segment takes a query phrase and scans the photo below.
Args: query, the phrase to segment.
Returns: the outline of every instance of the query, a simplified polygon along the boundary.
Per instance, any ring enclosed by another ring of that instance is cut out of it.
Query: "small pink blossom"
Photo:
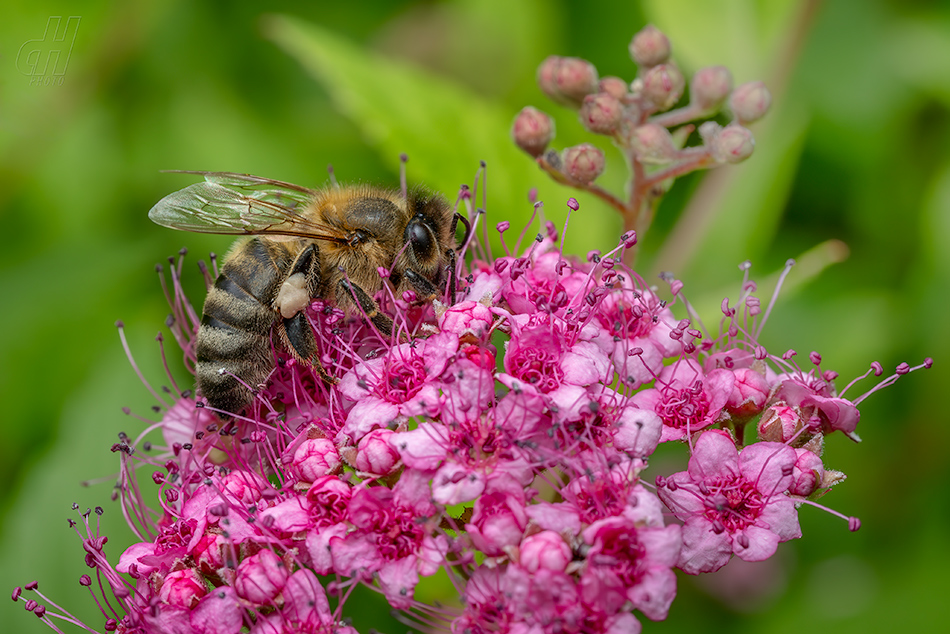
[[[765,410],[757,425],[757,432],[760,440],[786,443],[792,440],[801,427],[801,416],[797,409],[780,402],[771,406]]]
[[[723,411],[734,389],[735,377],[732,372],[722,369],[715,369],[705,375],[698,363],[689,358],[664,368],[657,379],[656,387],[638,392],[631,398],[639,407],[653,411],[661,418],[663,425],[660,442],[680,440],[717,422],[723,417]]]
[[[205,596],[191,612],[189,622],[193,633],[197,634],[238,634],[244,626],[244,610],[232,587],[223,586],[214,589]]]
[[[644,288],[623,287],[605,295],[595,314],[595,318],[604,330],[604,335],[598,341],[609,355],[615,370],[627,386],[634,388],[652,381],[657,373],[663,368],[663,360],[678,355],[681,350],[681,344],[669,336],[675,321],[672,311],[662,305],[654,293]]]
[[[444,332],[424,340],[418,340],[410,344],[400,344],[381,357],[363,361],[343,377],[338,386],[339,392],[356,403],[349,412],[342,432],[353,440],[357,440],[374,428],[386,426],[397,418],[426,414],[432,415],[438,412],[440,399],[437,381],[445,369],[449,360],[458,349],[458,336],[450,332]]]
[[[523,487],[511,479],[496,479],[490,491],[484,493],[476,500],[471,522],[466,524],[466,528],[476,548],[489,556],[497,556],[503,554],[506,548],[514,546],[520,543],[529,518],[525,509],[526,502]]]
[[[800,408],[806,421],[813,416],[818,419],[822,431],[825,435],[839,430],[850,436],[854,434],[860,418],[859,411],[852,401],[837,397],[830,382],[809,373],[784,378],[775,392],[774,398]]]
[[[459,338],[468,337],[478,340],[488,340],[495,317],[487,304],[480,301],[467,300],[448,307],[443,307],[437,311],[439,330],[455,333]]]
[[[794,501],[786,494],[791,483],[796,456],[795,451],[782,443],[761,442],[745,447],[740,453],[727,432],[715,430],[702,433],[695,441],[687,471],[674,474],[668,478],[658,478],[658,493],[661,499],[684,524],[683,531],[683,547],[678,566],[689,574],[714,571],[725,565],[733,553],[747,561],[760,561],[771,556],[780,542],[801,536]]]
[[[581,535],[588,546],[585,568],[581,576],[582,595],[585,602],[606,615],[617,614],[627,601],[653,620],[665,619],[676,592],[676,578],[671,568],[676,564],[681,544],[680,527],[675,525],[657,527],[637,526],[629,517],[609,517],[591,524]]]

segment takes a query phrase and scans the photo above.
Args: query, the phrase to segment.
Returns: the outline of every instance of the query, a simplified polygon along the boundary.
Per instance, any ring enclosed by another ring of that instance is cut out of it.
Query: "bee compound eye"
[[[429,259],[434,249],[435,240],[431,230],[426,223],[424,218],[416,215],[409,223],[406,227],[404,234],[404,241],[410,243],[413,250],[418,259]]]

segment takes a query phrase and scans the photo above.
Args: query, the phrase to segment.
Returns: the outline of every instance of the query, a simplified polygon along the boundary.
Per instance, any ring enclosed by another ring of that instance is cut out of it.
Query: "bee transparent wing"
[[[216,172],[175,170],[171,172],[200,175],[204,177],[207,182],[218,184],[243,193],[256,199],[290,206],[294,203],[304,204],[310,201],[318,192],[312,189],[298,185],[254,175],[228,172]]]
[[[297,212],[306,206],[316,193],[308,188],[249,175],[218,172],[183,172],[204,175],[205,182],[197,183],[169,195],[158,202],[149,212],[149,218],[160,225],[176,229],[202,233],[242,235],[267,235],[299,237],[341,242],[346,240],[338,231],[309,220]]]

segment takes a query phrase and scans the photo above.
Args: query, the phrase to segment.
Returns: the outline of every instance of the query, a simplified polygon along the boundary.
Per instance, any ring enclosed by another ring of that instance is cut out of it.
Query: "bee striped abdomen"
[[[205,302],[201,327],[198,334],[196,352],[197,357],[196,376],[199,389],[211,407],[233,413],[239,412],[252,398],[251,389],[265,381],[273,364],[271,346],[271,329],[277,316],[272,303],[285,271],[290,266],[291,258],[287,249],[275,244],[265,244],[257,239],[252,239],[238,248],[226,261]]]

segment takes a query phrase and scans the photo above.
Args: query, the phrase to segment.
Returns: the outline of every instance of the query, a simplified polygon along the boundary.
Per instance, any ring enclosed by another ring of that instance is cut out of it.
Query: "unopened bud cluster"
[[[623,153],[634,174],[641,173],[638,183],[631,173],[630,200],[622,200],[591,185],[607,166],[604,151],[588,143],[558,151],[547,149],[556,134],[552,118],[534,107],[525,107],[516,117],[511,131],[514,142],[532,157],[555,179],[581,189],[591,189],[630,219],[641,217],[641,207],[655,204],[655,198],[665,189],[656,185],[695,170],[743,161],[751,155],[756,141],[746,125],[764,117],[771,103],[770,92],[759,80],[734,87],[732,73],[724,66],[708,66],[695,71],[684,103],[688,85],[683,73],[671,57],[672,47],[666,35],[650,24],[634,36],[629,46],[630,56],[638,68],[631,83],[618,77],[600,77],[595,66],[586,60],[570,57],[550,56],[540,64],[536,78],[542,91],[556,103],[575,109],[584,128],[594,134],[608,136]],[[725,126],[707,120],[696,135],[692,135],[697,123],[719,115],[724,110],[731,121]],[[628,229],[645,230],[628,222]],[[691,139],[699,140],[699,144],[689,145]],[[649,166],[641,171],[637,165]]]

